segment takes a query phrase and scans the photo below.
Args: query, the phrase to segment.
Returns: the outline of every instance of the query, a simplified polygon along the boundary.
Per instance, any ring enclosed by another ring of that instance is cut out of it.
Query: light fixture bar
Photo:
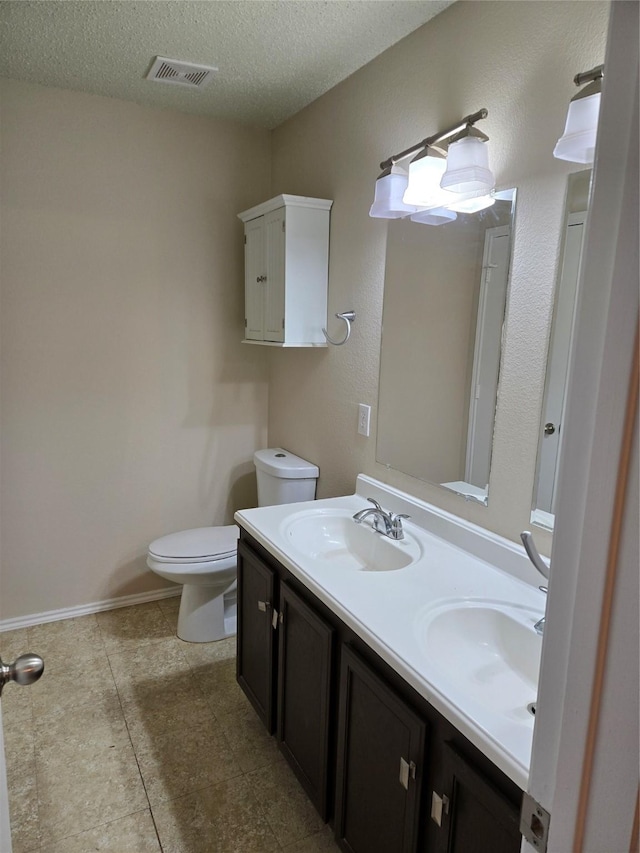
[[[382,171],[391,167],[396,163],[413,153],[428,146],[432,146],[458,133],[468,127],[472,126],[478,121],[486,118],[489,115],[487,109],[483,108],[478,111],[463,118],[459,122],[443,131],[426,138],[412,146],[388,158],[379,164]]]
[[[579,73],[575,75],[574,80],[575,86],[580,87],[586,83],[595,81],[604,77],[604,64],[601,64],[588,71]]]

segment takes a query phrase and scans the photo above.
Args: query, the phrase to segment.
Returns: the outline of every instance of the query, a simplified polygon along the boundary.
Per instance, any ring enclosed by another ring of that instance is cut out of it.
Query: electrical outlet
[[[370,433],[370,422],[371,406],[364,404],[359,404],[358,411],[358,433],[364,436],[368,437]]]

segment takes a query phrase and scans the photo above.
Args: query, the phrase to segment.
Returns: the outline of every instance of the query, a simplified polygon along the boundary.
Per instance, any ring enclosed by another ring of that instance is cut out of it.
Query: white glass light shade
[[[555,158],[583,164],[592,164],[594,159],[598,119],[600,104],[601,93],[597,92],[589,96],[576,98],[570,102],[563,136],[558,141],[553,152]]]
[[[487,143],[474,136],[466,136],[450,145],[448,149],[447,169],[441,180],[441,187],[451,192],[458,193],[466,193],[477,192],[485,195],[495,188],[495,179],[489,167]]]
[[[451,197],[451,194],[441,189],[440,182],[446,169],[447,162],[445,158],[422,152],[410,162],[409,169],[408,185],[403,197],[404,203],[422,207],[435,207],[446,204]]]
[[[403,197],[408,183],[407,172],[394,164],[391,168],[390,173],[380,177],[376,180],[374,201],[370,209],[369,215],[374,218],[383,218],[388,219],[401,218],[416,211],[416,207],[403,203]]]
[[[453,210],[449,210],[445,208],[436,208],[424,211],[420,211],[410,216],[411,220],[418,223],[437,226],[457,220],[457,214]]]
[[[470,214],[476,213],[491,206],[495,203],[495,197],[491,195],[484,195],[453,202],[449,205],[450,210]]]

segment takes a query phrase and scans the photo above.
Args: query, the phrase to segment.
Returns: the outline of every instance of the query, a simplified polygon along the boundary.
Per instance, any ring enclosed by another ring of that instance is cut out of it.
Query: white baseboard
[[[179,596],[182,590],[182,586],[177,585],[172,587],[119,597],[82,605],[2,620],[0,620],[0,633],[41,624],[72,618],[153,601]]]

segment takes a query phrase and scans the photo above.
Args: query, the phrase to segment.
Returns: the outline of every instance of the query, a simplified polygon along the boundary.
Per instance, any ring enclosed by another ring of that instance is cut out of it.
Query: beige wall
[[[235,214],[269,196],[270,144],[268,131],[133,105],[117,100],[5,81],[2,86],[1,497],[1,619],[93,602],[161,587],[164,583],[146,569],[144,557],[149,540],[173,530],[231,521],[234,508],[255,502],[252,452],[266,442],[267,383],[261,352],[241,345],[243,316],[242,226]]]
[[[271,353],[269,439],[319,464],[321,472],[318,492],[320,497],[352,491],[357,472],[366,472],[510,538],[529,525],[548,333],[567,172],[580,169],[553,159],[552,149],[562,130],[574,75],[603,61],[609,4],[597,2],[465,2],[461,0],[273,132],[273,190],[333,198],[331,242],[329,312],[355,309],[358,318],[348,345],[321,351],[280,351]],[[386,224],[368,217],[379,161],[483,106],[490,112],[481,129],[491,137],[491,161],[500,188],[518,187],[512,278],[507,315],[488,509],[377,464],[375,457],[375,431],[369,439],[357,435],[357,403],[364,402],[376,407],[384,273]],[[543,550],[549,551],[550,537],[541,531],[536,536]]]

